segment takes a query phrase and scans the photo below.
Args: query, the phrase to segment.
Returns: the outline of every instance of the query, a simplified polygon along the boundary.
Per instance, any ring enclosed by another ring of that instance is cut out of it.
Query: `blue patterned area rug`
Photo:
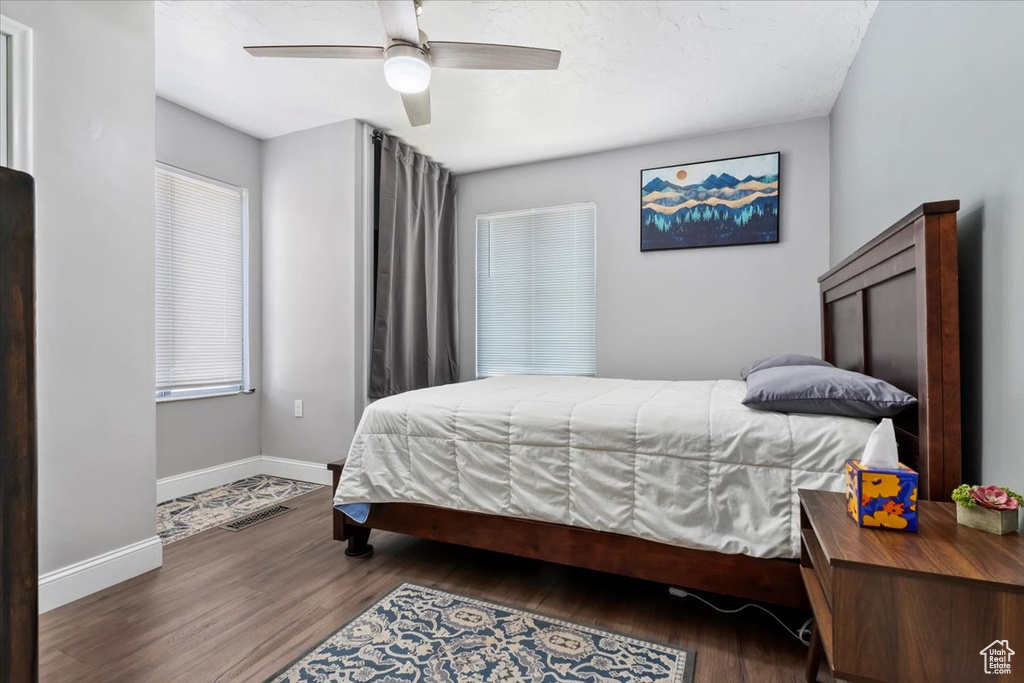
[[[416,682],[431,683],[456,683],[511,682],[548,683],[576,681],[647,683],[692,683],[694,664],[694,652],[616,634],[504,606],[411,584],[403,584],[272,678],[267,683],[329,683],[347,681],[382,683]]]
[[[161,503],[157,507],[157,531],[164,545],[174,542],[245,516],[260,509],[321,488],[321,485],[265,475],[256,475],[241,480]]]

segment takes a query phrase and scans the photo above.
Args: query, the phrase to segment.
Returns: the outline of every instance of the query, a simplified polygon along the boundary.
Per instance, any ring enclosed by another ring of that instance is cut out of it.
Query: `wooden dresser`
[[[1018,533],[999,536],[956,525],[954,503],[919,501],[919,534],[859,528],[847,514],[845,494],[800,489],[802,546],[801,572],[816,620],[808,666],[808,680],[814,680],[822,650],[836,677],[853,681],[889,681],[902,683],[991,681],[981,651],[995,641],[1004,641],[1019,654],[1010,658],[1012,675],[994,677],[998,680],[1016,680],[1024,675],[1024,536]]]

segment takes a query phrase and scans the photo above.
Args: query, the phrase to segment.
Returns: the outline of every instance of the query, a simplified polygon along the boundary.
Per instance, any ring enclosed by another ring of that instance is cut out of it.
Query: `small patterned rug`
[[[403,584],[279,673],[269,679],[267,683],[328,683],[346,681],[381,683],[420,681],[425,683],[542,682],[595,681],[633,683],[692,683],[695,652],[616,634],[508,607],[411,584]]]
[[[265,475],[258,475],[162,503],[157,506],[157,525],[158,533],[164,545],[183,539],[200,532],[216,527],[270,505],[319,489],[321,485]]]

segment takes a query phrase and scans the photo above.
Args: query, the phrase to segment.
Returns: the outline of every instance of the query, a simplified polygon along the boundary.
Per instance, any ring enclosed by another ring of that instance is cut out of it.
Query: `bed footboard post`
[[[340,511],[332,508],[333,530],[333,539],[339,541],[347,541],[347,548],[345,552],[346,557],[366,558],[372,555],[373,547],[368,542],[371,528],[357,525],[353,523]],[[332,492],[337,490],[341,475],[345,464],[345,459],[328,463],[327,467],[332,471],[333,479]]]
[[[373,546],[368,543],[371,528],[352,525],[346,525],[346,530],[348,534],[347,541],[348,544],[345,553],[346,557],[355,558],[369,558],[373,553]]]
[[[343,541],[348,537],[345,528],[345,518],[344,514],[333,508],[333,500],[332,502],[333,539],[339,541]],[[329,463],[327,466],[332,473],[333,484],[332,487],[332,497],[338,486],[345,463],[344,459]]]

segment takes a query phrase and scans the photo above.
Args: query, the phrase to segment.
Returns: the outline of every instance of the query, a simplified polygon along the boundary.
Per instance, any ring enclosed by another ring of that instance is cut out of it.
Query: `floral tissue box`
[[[880,528],[913,532],[918,530],[917,507],[918,473],[899,462],[898,469],[874,469],[864,468],[859,461],[850,459],[845,462],[848,511],[859,526]]]

